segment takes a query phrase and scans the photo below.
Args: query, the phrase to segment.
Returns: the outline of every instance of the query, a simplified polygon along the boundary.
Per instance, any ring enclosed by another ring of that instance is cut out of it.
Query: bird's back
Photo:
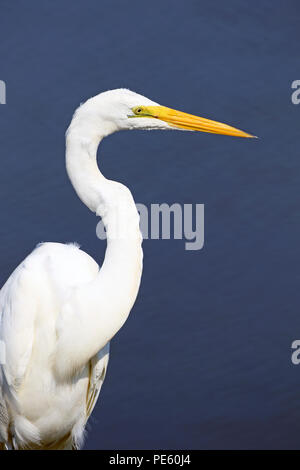
[[[68,315],[68,301],[76,287],[92,281],[100,270],[97,263],[75,245],[47,243],[38,246],[12,274],[0,292],[0,338],[3,352],[0,367],[0,448],[2,442],[13,448],[70,448],[74,445],[80,445],[86,421],[94,406],[105,375],[108,359],[108,345],[86,364],[78,370],[71,370],[64,376],[58,376],[56,372],[56,364],[60,361],[68,362],[69,358],[63,355],[57,356],[56,349],[58,334],[57,323],[63,324],[64,315]]]

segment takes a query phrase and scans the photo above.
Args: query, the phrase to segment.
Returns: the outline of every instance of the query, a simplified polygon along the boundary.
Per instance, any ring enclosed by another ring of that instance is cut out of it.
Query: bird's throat
[[[134,303],[139,289],[142,271],[142,261],[143,255],[141,246],[142,238],[139,226],[139,215],[132,196],[128,188],[117,182],[106,179],[102,174],[97,165],[97,149],[101,139],[96,135],[82,135],[82,129],[74,127],[67,133],[66,148],[66,161],[67,171],[73,186],[79,197],[86,206],[102,218],[107,234],[107,247],[103,264],[96,279],[87,286],[83,286],[78,294],[84,304],[88,305],[88,315],[94,318],[90,324],[94,326],[85,339],[90,344],[91,353],[95,353],[109,341],[121,327],[127,318]],[[107,305],[107,315],[99,315],[101,305]],[[96,341],[91,341],[94,336]]]

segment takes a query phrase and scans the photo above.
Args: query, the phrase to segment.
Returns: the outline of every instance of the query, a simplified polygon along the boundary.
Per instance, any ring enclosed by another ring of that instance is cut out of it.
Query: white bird
[[[97,148],[103,138],[119,130],[132,129],[180,129],[193,130],[244,137],[253,136],[230,126],[170,109],[126,89],[106,91],[90,99],[78,108],[66,133],[66,164],[68,175],[79,197],[88,208],[102,218],[107,234],[107,249],[101,269],[93,259],[74,244],[44,243],[38,246],[15,270],[0,291],[0,363],[0,449],[79,449],[82,445],[86,423],[95,405],[105,377],[109,356],[109,342],[125,322],[134,303],[139,289],[142,270],[142,238],[139,228],[139,216],[131,193],[127,187],[117,182],[106,179],[97,167]]]

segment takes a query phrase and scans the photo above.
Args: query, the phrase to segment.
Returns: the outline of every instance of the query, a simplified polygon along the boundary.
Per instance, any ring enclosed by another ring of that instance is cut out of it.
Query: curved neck
[[[97,162],[97,153],[98,147],[103,137],[115,131],[108,132],[107,129],[105,134],[95,130],[87,125],[82,125],[81,121],[77,122],[76,117],[72,122],[66,137],[66,166],[69,178],[78,196],[85,205],[93,212],[102,217],[107,233],[108,247],[111,241],[126,240],[130,241],[137,240],[141,241],[141,234],[139,228],[139,216],[131,193],[127,187],[120,183],[108,179],[100,172]]]
[[[114,335],[121,327],[127,318],[137,296],[142,272],[142,250],[141,246],[142,238],[139,228],[139,216],[132,195],[127,187],[119,183],[106,179],[99,170],[97,163],[97,148],[103,136],[97,132],[92,132],[88,126],[76,125],[76,121],[71,124],[67,133],[66,144],[66,163],[67,171],[73,186],[79,197],[90,210],[101,216],[107,233],[107,247],[103,264],[95,280],[88,284],[77,288],[72,300],[77,314],[69,320],[79,322],[78,338],[74,338],[70,344],[77,344],[78,358],[72,348],[72,354],[74,365],[80,365],[97,353]],[[61,344],[65,344],[62,337]]]
[[[82,128],[78,133],[76,127],[67,132],[66,143],[66,166],[69,178],[78,196],[81,200],[91,211],[96,212],[98,207],[105,197],[106,179],[99,170],[97,163],[97,148],[102,138],[96,136],[84,134]]]

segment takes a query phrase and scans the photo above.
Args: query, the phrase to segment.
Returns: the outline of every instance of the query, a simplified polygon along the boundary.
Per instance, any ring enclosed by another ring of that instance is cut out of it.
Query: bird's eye
[[[133,111],[135,115],[140,115],[144,113],[144,107],[142,106],[138,106],[132,109],[132,111]]]
[[[139,117],[137,116],[146,117],[147,115],[147,110],[145,106],[137,106],[131,109],[135,115],[130,117]]]

